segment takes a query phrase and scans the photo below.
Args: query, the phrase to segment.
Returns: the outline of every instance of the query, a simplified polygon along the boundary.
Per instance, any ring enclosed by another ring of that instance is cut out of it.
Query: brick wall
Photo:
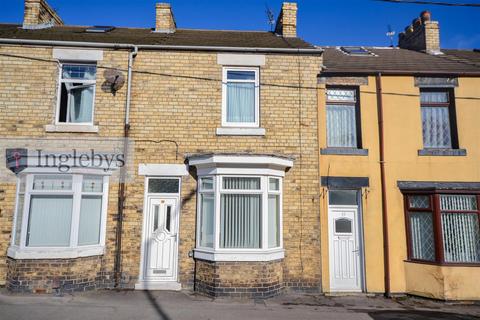
[[[196,269],[195,290],[214,297],[221,297],[223,296],[245,298],[268,298],[279,294],[283,288],[283,261],[279,260],[267,262],[213,262],[201,260],[196,260]]]
[[[70,259],[32,259],[16,260],[7,257],[7,281],[6,286],[10,291],[17,292],[50,293],[55,292],[73,292],[93,290],[113,287],[113,275],[106,271],[105,260],[100,256],[93,256],[93,257]]]
[[[130,136],[135,142],[134,169],[141,163],[183,163],[186,153],[212,152],[278,153],[295,158],[294,167],[287,172],[284,181],[284,198],[283,209],[285,258],[282,263],[284,283],[289,286],[301,288],[319,288],[320,274],[318,179],[317,104],[316,78],[321,62],[321,57],[274,54],[266,55],[266,65],[260,68],[261,85],[260,98],[261,127],[267,129],[264,137],[216,136],[215,129],[221,126],[221,88],[222,67],[218,65],[216,53],[160,51],[140,51],[135,62],[133,75]],[[126,85],[115,96],[104,87],[103,67],[114,67],[126,70],[127,51],[104,51],[104,60],[98,63],[94,124],[99,126],[99,132],[87,134],[69,133],[49,133],[45,131],[45,125],[54,123],[58,73],[57,63],[51,63],[52,49],[15,46],[2,46],[0,53],[36,58],[30,59],[0,56],[0,134],[4,137],[28,137],[32,138],[53,137],[63,138],[84,136],[97,138],[122,136]],[[122,257],[122,287],[133,288],[139,274],[143,213],[144,177],[136,176],[126,185]],[[184,287],[193,287],[195,262],[188,254],[195,246],[196,177],[193,171],[191,176],[182,177],[179,254],[179,279]],[[15,192],[15,186],[10,184],[0,186],[4,193],[5,201],[0,202],[0,284],[6,280],[6,253],[11,232]],[[102,259],[102,273],[111,274],[115,258],[115,235],[118,193],[118,185],[111,182],[110,187],[105,255]],[[91,271],[90,278],[97,277],[97,270]],[[175,141],[178,145],[178,155],[174,143],[165,140]]]

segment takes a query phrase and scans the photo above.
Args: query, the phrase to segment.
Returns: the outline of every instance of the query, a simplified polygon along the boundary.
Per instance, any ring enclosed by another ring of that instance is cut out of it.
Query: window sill
[[[368,149],[348,148],[326,147],[328,148],[324,148],[320,149],[320,154],[323,155],[345,155],[364,156],[368,156]]]
[[[99,129],[98,126],[90,125],[82,125],[62,124],[59,124],[55,125],[45,125],[45,131],[48,132],[59,132],[84,133],[98,133]]]
[[[405,263],[420,264],[430,265],[442,267],[480,267],[480,262],[474,263],[458,263],[444,262],[440,262],[421,260],[404,260]]]
[[[194,258],[210,261],[226,261],[255,262],[272,261],[282,259],[284,258],[284,249],[258,250],[238,251],[230,250],[226,252],[221,252],[205,249],[194,249]]]
[[[104,246],[90,246],[75,248],[29,248],[21,249],[18,247],[10,246],[7,251],[7,256],[16,259],[66,259],[84,257],[102,255],[104,254]]]
[[[265,136],[266,130],[263,128],[232,128],[222,127],[216,129],[216,134],[220,136]]]
[[[465,156],[468,154],[467,153],[466,149],[448,149],[440,148],[436,149],[432,148],[433,149],[424,149],[418,150],[418,155],[421,156]]]

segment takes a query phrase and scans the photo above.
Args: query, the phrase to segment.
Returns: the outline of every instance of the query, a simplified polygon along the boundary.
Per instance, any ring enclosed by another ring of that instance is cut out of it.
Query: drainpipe
[[[388,226],[387,203],[386,189],[385,172],[384,137],[384,125],[383,108],[382,87],[381,78],[382,74],[378,73],[376,76],[376,85],[377,107],[378,120],[379,138],[379,157],[381,181],[382,218],[383,233],[384,275],[385,297],[390,297],[390,275],[389,252],[389,237]]]
[[[128,148],[128,141],[130,126],[129,116],[130,112],[131,97],[132,75],[133,60],[138,53],[138,47],[134,46],[131,52],[129,52],[127,78],[128,79],[127,86],[127,92],[125,108],[124,138],[124,148],[123,146],[125,165],[120,170],[118,205],[118,210],[116,234],[116,248],[114,270],[114,280],[115,282],[114,287],[116,288],[120,287],[121,281],[121,261],[122,243],[123,221],[123,215],[126,196],[125,193],[125,188],[126,168]]]

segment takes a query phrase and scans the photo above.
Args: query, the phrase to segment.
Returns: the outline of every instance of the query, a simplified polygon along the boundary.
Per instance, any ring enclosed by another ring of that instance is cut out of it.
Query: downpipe
[[[128,142],[130,127],[130,123],[129,119],[131,100],[132,74],[133,62],[138,53],[138,47],[134,46],[128,57],[127,86],[127,93],[125,107],[124,139],[124,144],[123,148],[125,164],[120,170],[119,185],[118,208],[116,236],[116,240],[114,272],[114,288],[121,288],[121,283],[122,245],[123,223],[125,202],[126,198],[125,187],[125,180],[127,175],[126,168],[128,149]]]

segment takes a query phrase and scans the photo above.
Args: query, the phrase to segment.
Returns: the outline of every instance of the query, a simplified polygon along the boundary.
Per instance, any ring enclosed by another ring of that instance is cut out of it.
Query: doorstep
[[[155,281],[157,282],[149,281],[140,281],[135,284],[135,290],[161,290],[176,291],[180,291],[181,289],[181,285],[179,282],[173,281]]]

